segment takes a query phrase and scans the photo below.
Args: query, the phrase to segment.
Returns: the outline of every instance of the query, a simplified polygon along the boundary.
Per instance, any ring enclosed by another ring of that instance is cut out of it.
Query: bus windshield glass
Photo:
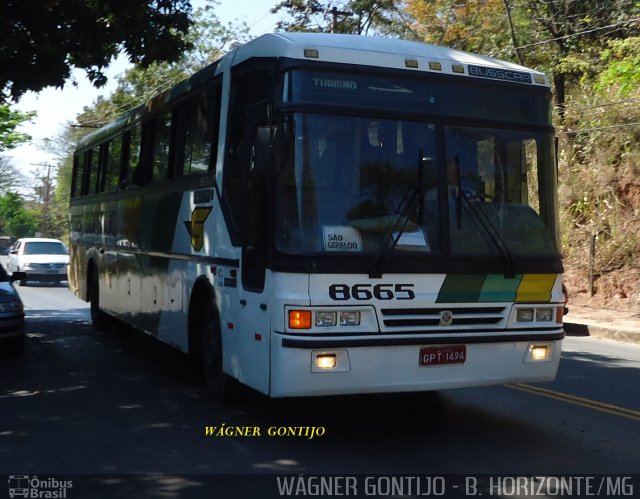
[[[391,238],[395,241],[394,253],[496,257],[505,252],[514,257],[556,257],[558,253],[555,234],[555,175],[552,134],[546,133],[439,124],[435,122],[297,112],[285,115],[282,127],[284,131],[277,199],[277,250],[290,254],[331,254],[336,252],[377,255]]]

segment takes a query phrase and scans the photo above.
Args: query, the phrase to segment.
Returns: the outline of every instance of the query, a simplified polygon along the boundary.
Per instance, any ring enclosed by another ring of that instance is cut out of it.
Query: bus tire
[[[206,391],[215,401],[222,403],[226,403],[233,400],[234,382],[223,370],[222,343],[222,339],[219,322],[210,307],[206,312],[201,323],[200,340],[201,338],[201,357],[202,367]]]
[[[96,268],[92,266],[89,272],[88,289],[88,297],[90,304],[90,310],[92,323],[95,329],[99,331],[106,331],[108,328],[109,316],[100,309],[99,287],[98,274]]]

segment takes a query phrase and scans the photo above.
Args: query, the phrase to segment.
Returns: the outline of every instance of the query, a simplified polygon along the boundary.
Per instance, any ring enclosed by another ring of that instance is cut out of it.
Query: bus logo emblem
[[[453,322],[453,313],[450,311],[441,311],[440,314],[440,321],[439,325],[442,326],[450,326]]]
[[[204,242],[204,228],[205,222],[213,208],[211,207],[196,207],[192,212],[190,220],[184,222],[187,229],[191,237],[191,245],[195,251],[199,251],[202,249]]]

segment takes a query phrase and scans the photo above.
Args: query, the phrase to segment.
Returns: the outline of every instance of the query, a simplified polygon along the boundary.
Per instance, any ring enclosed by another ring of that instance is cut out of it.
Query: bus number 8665
[[[334,284],[329,287],[329,294],[332,299],[338,301],[345,301],[352,298],[356,300],[370,300],[373,298],[380,300],[390,300],[394,299],[401,300],[411,300],[415,298],[415,294],[413,290],[413,284],[355,284],[352,286],[345,284]]]

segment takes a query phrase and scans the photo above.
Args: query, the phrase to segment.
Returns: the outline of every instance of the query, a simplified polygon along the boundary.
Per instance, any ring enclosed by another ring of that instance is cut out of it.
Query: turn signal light
[[[288,314],[289,318],[289,327],[292,329],[311,329],[311,311],[307,310],[289,310]]]

